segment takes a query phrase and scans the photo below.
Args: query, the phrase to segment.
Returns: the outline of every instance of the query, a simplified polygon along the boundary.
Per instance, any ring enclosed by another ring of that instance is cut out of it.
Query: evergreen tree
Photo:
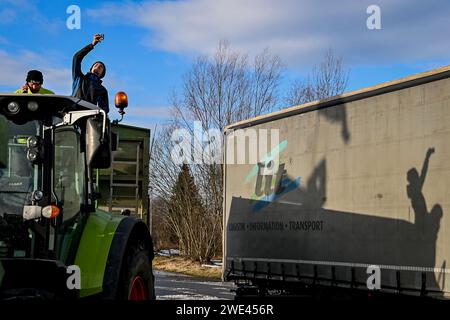
[[[205,219],[205,211],[196,185],[193,177],[187,164],[183,164],[177,180],[173,188],[171,197],[169,203],[169,215],[175,230],[174,231],[178,236],[180,244],[180,250],[182,254],[199,261],[206,261],[211,259],[213,254],[209,252],[208,239],[209,232],[208,219]]]

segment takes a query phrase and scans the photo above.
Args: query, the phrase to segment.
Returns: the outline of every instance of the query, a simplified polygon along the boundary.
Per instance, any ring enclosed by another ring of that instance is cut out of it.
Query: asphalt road
[[[234,299],[234,292],[230,291],[235,287],[233,283],[214,281],[189,277],[189,276],[155,270],[155,288],[157,300],[230,300]]]

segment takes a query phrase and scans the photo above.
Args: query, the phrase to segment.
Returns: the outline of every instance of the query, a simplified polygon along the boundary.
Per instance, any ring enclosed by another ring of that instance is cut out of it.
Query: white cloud
[[[123,4],[107,3],[94,10],[88,10],[87,15],[103,21],[119,21],[126,24],[137,25],[149,31],[143,42],[147,46],[181,54],[211,53],[222,39],[229,40],[235,50],[254,54],[268,47],[282,58],[290,66],[304,66],[316,62],[327,48],[333,48],[351,64],[387,64],[407,62],[423,59],[446,59],[450,50],[450,41],[441,40],[450,37],[450,26],[444,13],[450,11],[450,3],[445,0],[433,0],[426,2],[419,0],[377,0],[377,4],[381,9],[381,30],[367,30],[366,23],[368,16],[366,10],[369,5],[373,4],[373,0],[300,0],[213,0],[187,0],[185,1],[149,1],[138,3],[127,2]]]
[[[0,24],[10,24],[16,22],[26,23],[30,28],[30,32],[35,32],[38,36],[40,32],[44,32],[54,34],[66,27],[64,19],[60,17],[53,19],[47,18],[48,14],[41,12],[39,5],[31,1],[21,0],[0,0],[1,9],[0,10]],[[60,15],[64,18],[65,11]]]
[[[46,56],[42,56],[30,51],[24,51],[13,54],[0,50],[0,87],[9,87],[13,86],[19,88],[22,86],[25,81],[27,72],[32,69],[38,69],[44,74],[44,87],[54,91],[59,94],[71,94],[71,70],[67,68],[60,68],[50,65],[49,62],[54,60]]]

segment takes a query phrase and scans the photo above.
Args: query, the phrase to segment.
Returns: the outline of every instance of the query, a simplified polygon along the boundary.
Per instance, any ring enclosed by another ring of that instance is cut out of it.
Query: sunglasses
[[[30,80],[29,83],[34,84],[42,85],[40,84],[43,84],[39,81],[34,80]]]

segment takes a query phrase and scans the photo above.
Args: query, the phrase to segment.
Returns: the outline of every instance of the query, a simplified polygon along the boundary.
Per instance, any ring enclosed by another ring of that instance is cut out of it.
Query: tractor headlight
[[[38,110],[39,106],[37,102],[35,101],[29,101],[27,105],[28,110],[32,112],[34,112]]]
[[[20,106],[17,102],[13,101],[11,102],[7,105],[7,109],[10,114],[17,114],[20,110]]]
[[[38,136],[30,136],[27,140],[27,147],[30,148],[34,148],[40,146],[41,142]]]
[[[43,150],[43,142],[41,137],[39,136],[30,136],[27,140],[27,158],[30,162],[34,164],[38,164],[42,162],[43,160],[44,155]]]
[[[34,162],[33,163],[37,161],[38,157],[38,153],[37,152],[33,150],[29,150],[27,153],[27,158],[30,162]]]

